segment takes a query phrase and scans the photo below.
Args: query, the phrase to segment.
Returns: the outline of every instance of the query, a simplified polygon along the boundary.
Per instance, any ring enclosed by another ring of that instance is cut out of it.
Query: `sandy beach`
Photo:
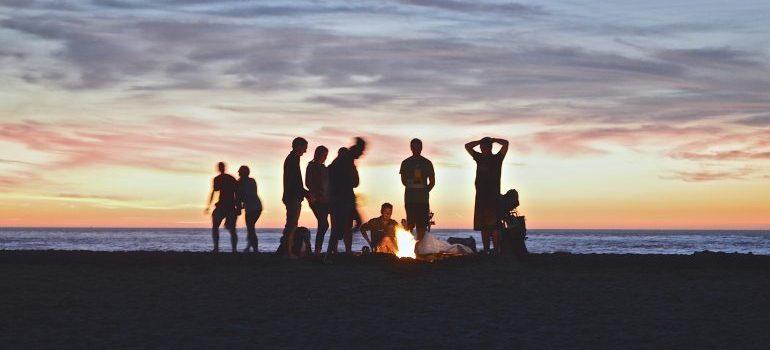
[[[330,265],[313,260],[286,261],[267,254],[247,255],[153,252],[0,251],[0,269],[3,281],[0,291],[0,342],[4,348],[229,348],[256,347],[285,348],[309,347],[318,348],[430,348],[447,347],[508,348],[770,348],[770,256],[701,253],[687,256],[659,255],[535,255],[525,263],[476,256],[428,262],[398,260],[390,256],[337,257]]]

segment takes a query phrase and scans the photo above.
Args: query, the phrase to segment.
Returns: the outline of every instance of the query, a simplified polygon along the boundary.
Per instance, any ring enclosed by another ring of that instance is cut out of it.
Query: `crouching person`
[[[396,254],[397,250],[395,237],[395,233],[398,223],[392,219],[393,207],[390,203],[384,203],[381,207],[381,216],[372,219],[361,226],[361,233],[370,245],[373,252],[388,253]],[[367,231],[371,233],[371,240],[367,235]]]
[[[293,239],[292,245],[288,245],[286,241],[287,236],[282,236],[281,239],[280,244],[276,252],[277,255],[286,255],[288,246],[292,248],[292,255],[299,257],[304,257],[310,255],[312,251],[312,247],[310,241],[310,231],[305,227],[297,227]]]

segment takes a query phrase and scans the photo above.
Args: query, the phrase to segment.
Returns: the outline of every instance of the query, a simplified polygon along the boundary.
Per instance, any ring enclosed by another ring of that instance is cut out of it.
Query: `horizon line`
[[[662,228],[529,228],[526,230],[562,230],[585,231],[591,230],[594,231],[605,231],[622,230],[631,231],[635,230],[654,231],[692,231],[696,230],[703,231],[724,231],[728,230],[743,231],[770,231],[770,228],[667,228]],[[5,229],[165,229],[180,230],[184,229],[189,230],[210,230],[212,227],[177,227],[129,226],[0,226],[0,230]],[[476,232],[481,232],[468,228],[437,228],[433,230],[462,230]],[[283,227],[257,227],[256,230],[283,230]],[[310,230],[317,230],[317,227],[306,227]],[[237,229],[246,229],[246,227],[239,226]]]

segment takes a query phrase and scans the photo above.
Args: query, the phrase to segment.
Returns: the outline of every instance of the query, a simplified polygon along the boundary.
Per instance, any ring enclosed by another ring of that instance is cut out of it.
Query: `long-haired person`
[[[245,212],[245,220],[247,231],[247,244],[244,252],[248,252],[251,248],[254,252],[258,252],[258,239],[255,227],[256,223],[262,212],[262,204],[258,194],[258,187],[255,179],[250,177],[250,170],[248,166],[242,165],[238,171],[239,177],[238,181],[241,205]]]
[[[480,140],[470,142],[465,145],[466,150],[477,164],[475,183],[476,191],[474,217],[474,230],[481,231],[484,252],[489,253],[491,236],[496,251],[499,251],[498,208],[500,189],[502,163],[507,153],[509,144],[507,140],[485,137]],[[502,145],[499,153],[493,153],[493,142]],[[474,150],[478,145],[480,152]]]
[[[315,255],[320,256],[325,235],[329,227],[329,179],[328,170],[325,164],[328,154],[328,149],[324,146],[318,146],[315,150],[313,160],[307,164],[305,183],[310,194],[309,205],[317,220],[317,228],[315,242]]]

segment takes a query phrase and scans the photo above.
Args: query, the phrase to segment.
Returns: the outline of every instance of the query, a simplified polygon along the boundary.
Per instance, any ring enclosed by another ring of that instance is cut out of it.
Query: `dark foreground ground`
[[[44,251],[0,251],[0,348],[194,348],[441,348],[584,348],[588,349],[671,348],[711,348],[770,349],[770,256],[703,254],[691,256],[594,255],[537,255],[525,264],[480,257],[448,259],[431,263],[398,260],[385,256],[339,258],[328,266],[312,260],[288,261],[268,255],[249,255],[143,252],[113,253]]]

